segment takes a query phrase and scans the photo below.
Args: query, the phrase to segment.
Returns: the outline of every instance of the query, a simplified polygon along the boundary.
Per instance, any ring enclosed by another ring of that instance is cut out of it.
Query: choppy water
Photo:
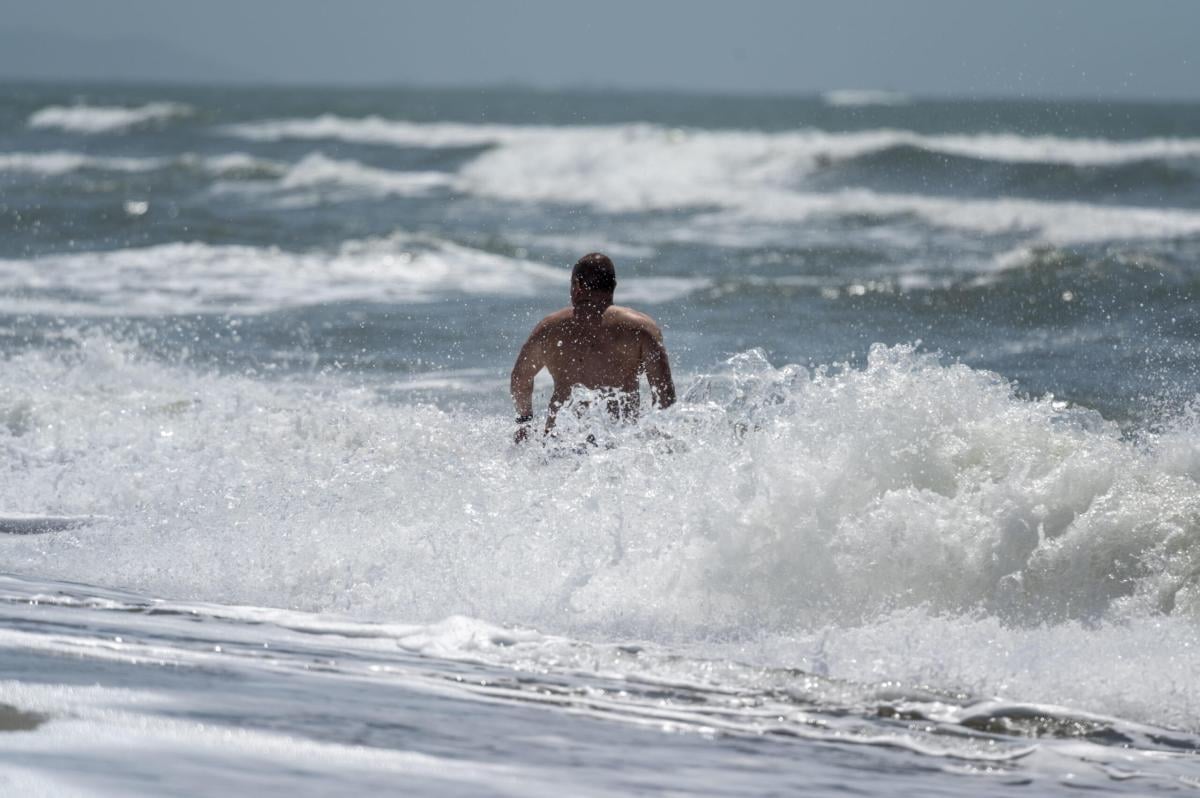
[[[95,515],[93,524],[51,534],[0,539],[0,777],[29,794],[316,794],[402,785],[421,792],[626,794],[632,791],[953,793],[1075,786],[1135,794],[1200,786],[1200,314],[1200,106],[916,101],[890,95],[759,99],[525,92],[78,88],[28,85],[0,89],[0,514]],[[617,260],[620,298],[663,323],[683,400],[632,428],[585,416],[561,445],[512,447],[506,369],[533,322],[565,301],[568,264],[597,248]],[[603,445],[580,455],[570,441],[591,432]]]

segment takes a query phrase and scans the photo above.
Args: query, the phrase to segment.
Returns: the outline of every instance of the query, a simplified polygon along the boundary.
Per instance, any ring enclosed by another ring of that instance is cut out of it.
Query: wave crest
[[[91,106],[84,104],[68,106],[48,106],[33,113],[28,120],[29,127],[44,129],[58,129],[66,132],[85,134],[98,134],[122,132],[133,128],[163,124],[174,119],[190,116],[195,112],[192,107],[181,103],[169,102],[154,102],[133,108],[118,106]]]
[[[350,240],[328,250],[291,251],[278,248],[181,242],[118,250],[52,254],[30,259],[0,259],[0,312],[64,316],[133,317],[218,313],[254,314],[327,303],[353,302],[407,304],[467,296],[533,296],[566,291],[567,271],[558,267],[497,254],[440,239],[397,232],[387,237]],[[622,297],[631,302],[652,304],[674,300],[709,285],[709,280],[687,277],[648,277],[623,280]]]
[[[448,242],[398,234],[384,238],[347,241],[331,251],[289,251],[277,248],[183,242],[105,252],[64,253],[25,260],[0,260],[0,304],[7,312],[99,316],[146,316],[200,313],[257,313],[331,302],[424,302],[446,294],[529,296],[562,280],[558,269],[489,253]]]
[[[691,150],[697,155],[719,151],[731,155],[772,156],[809,166],[866,156],[906,146],[928,152],[1005,163],[1063,164],[1082,167],[1126,164],[1140,161],[1200,158],[1200,138],[1157,137],[1128,140],[1005,133],[927,134],[892,128],[831,132],[813,128],[776,132],[674,128],[648,123],[590,126],[528,126],[495,124],[423,123],[372,116],[356,118],[325,114],[314,118],[272,119],[227,125],[221,129],[225,134],[254,141],[323,140],[417,148],[468,148],[500,145],[569,146],[583,151],[615,142]]]
[[[834,107],[894,106],[906,105],[911,103],[910,97],[904,93],[884,90],[858,89],[829,90],[821,95],[825,103]]]

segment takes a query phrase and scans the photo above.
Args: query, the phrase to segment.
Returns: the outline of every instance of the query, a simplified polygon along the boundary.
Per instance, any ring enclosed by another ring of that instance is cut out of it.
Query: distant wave
[[[929,225],[986,234],[1008,234],[1062,244],[1200,235],[1200,210],[1132,207],[1013,198],[973,199],[851,189],[822,192],[805,190],[807,172],[812,166],[815,152],[851,152],[890,146],[898,137],[895,131],[876,131],[860,135],[706,133],[671,136],[656,128],[624,129],[620,135],[569,137],[510,142],[483,152],[460,170],[458,190],[516,201],[586,205],[612,213],[712,208],[714,212],[694,220],[690,227],[711,241],[724,225],[745,233],[747,220],[768,223],[801,221],[815,217],[915,217]],[[981,148],[988,139],[978,136],[970,144]],[[947,146],[963,146],[963,142],[947,136]],[[1200,139],[1189,142],[1200,155]],[[1009,137],[989,137],[1005,145]],[[1072,153],[1061,150],[1054,155],[1065,158]]]
[[[0,153],[0,172],[24,172],[52,176],[60,175],[80,170],[89,169],[124,172],[142,172],[157,169],[168,163],[168,159],[127,157],[95,156],[77,152],[63,151],[34,152],[19,152]]]
[[[324,115],[316,118],[268,120],[231,125],[220,129],[227,135],[256,141],[303,140],[329,140],[408,147],[438,148],[504,146],[584,152],[598,150],[600,155],[617,146],[640,159],[662,154],[673,159],[735,158],[769,159],[774,166],[807,167],[864,156],[899,147],[911,147],[935,153],[1002,162],[1097,166],[1158,159],[1200,158],[1200,138],[1153,138],[1124,140],[1021,135],[1013,133],[925,134],[890,128],[845,132],[808,129],[770,133],[760,131],[680,129],[647,124],[600,126],[556,126],[471,125],[458,123],[417,123],[377,117],[353,118]]]
[[[882,90],[845,89],[828,91],[821,95],[826,104],[836,107],[888,106],[896,106],[909,104],[912,100],[904,93]]]
[[[132,128],[156,124],[160,125],[172,119],[191,115],[195,111],[185,104],[170,102],[155,102],[133,108],[117,106],[91,106],[82,104],[69,106],[49,106],[33,113],[28,120],[29,127],[58,129],[68,132],[86,134],[95,134],[121,132]]]
[[[183,154],[175,162],[186,168],[198,169],[216,176],[261,177],[278,176],[286,171],[288,165],[279,161],[263,158],[240,152],[233,152],[214,155],[200,155],[192,153]]]
[[[849,189],[829,194],[778,193],[745,196],[729,210],[700,215],[694,226],[717,234],[722,224],[741,225],[747,221],[770,222],[796,222],[818,217],[914,217],[931,226],[987,235],[1008,235],[1063,245],[1122,240],[1167,239],[1200,235],[1200,211],[1095,205],[1075,202],[1052,202],[1018,199],[983,200],[936,197],[908,194],[886,194],[865,190]]]
[[[137,157],[99,156],[78,152],[58,150],[42,152],[0,152],[0,172],[22,172],[51,176],[57,176],[77,171],[88,170],[139,173],[170,168],[194,169],[214,175],[280,175],[286,168],[285,164],[237,152],[214,155],[185,154],[173,157]]]
[[[333,202],[352,201],[368,198],[421,196],[440,188],[454,187],[457,178],[451,173],[432,171],[398,171],[369,166],[358,161],[330,158],[319,152],[315,152],[290,165],[280,165],[280,170],[269,173],[247,174],[235,172],[226,176],[233,179],[214,184],[213,192],[264,197],[266,207],[278,209],[295,209]],[[245,181],[247,177],[260,179]]]
[[[183,242],[103,252],[68,253],[25,260],[0,260],[0,293],[8,296],[6,303],[33,312],[76,314],[157,315],[211,312],[261,313],[282,308],[343,301],[423,302],[446,293],[519,295],[535,293],[539,287],[559,277],[558,270],[443,242],[423,242],[403,235],[382,239],[348,241],[333,251],[290,252],[277,248]],[[63,300],[57,295],[68,290],[79,299]]]
[[[453,123],[419,123],[388,119],[374,115],[360,118],[351,118],[325,114],[314,118],[276,119],[226,125],[220,129],[224,134],[255,141],[277,141],[289,139],[318,140],[338,140],[356,143],[439,148],[485,146],[512,137],[519,137],[535,131],[553,132],[564,128],[541,128],[499,125],[477,125]]]
[[[1189,158],[1200,158],[1200,138],[1157,138],[1122,140],[1044,136],[1023,136],[1015,134],[988,134],[927,136],[894,130],[895,140],[890,146],[908,146],[944,154],[986,160],[1014,163],[1064,164],[1083,167],[1122,164],[1142,161]]]
[[[447,296],[529,296],[557,291],[566,296],[566,270],[526,260],[511,258],[441,240],[396,233],[390,237],[347,241],[333,250],[287,251],[278,248],[181,242],[110,251],[62,253],[29,259],[0,260],[0,311],[71,316],[150,316],[201,313],[262,313],[287,308],[339,302],[421,303]],[[631,301],[647,303],[670,301],[707,284],[703,279],[658,277],[622,281],[624,295]]]
[[[252,123],[235,132],[253,137],[332,138],[349,141],[435,147],[492,144],[462,167],[452,183],[456,191],[521,202],[587,205],[608,212],[634,212],[713,208],[692,227],[707,241],[720,236],[721,226],[798,221],[821,216],[915,217],[929,225],[985,234],[1004,234],[1060,244],[1200,235],[1200,210],[1117,206],[1014,198],[965,199],[853,189],[830,192],[805,191],[807,176],[829,164],[909,146],[947,155],[1002,162],[1105,166],[1155,159],[1200,158],[1200,139],[1153,138],[1127,141],[1004,134],[927,135],[892,129],[839,133],[810,130],[780,132],[681,130],[652,125],[581,127],[533,127],[390,122],[378,117],[355,119],[327,116],[314,119]],[[356,168],[326,160],[312,160],[303,170],[313,178],[351,180]],[[358,176],[386,179],[370,171]]]
[[[432,188],[450,185],[454,179],[453,175],[441,172],[405,172],[376,168],[351,160],[341,160],[330,158],[319,152],[310,154],[286,170],[280,181],[281,188],[309,187],[333,184],[364,188],[380,194],[406,195],[423,193]]]
[[[311,153],[292,165],[239,152],[208,155],[189,153],[173,157],[128,157],[98,156],[85,153],[59,150],[43,152],[0,152],[0,172],[21,172],[49,176],[55,176],[87,170],[136,173],[175,168],[199,171],[214,176],[241,180],[252,179],[277,179],[271,186],[287,190],[303,188],[340,187],[356,189],[381,196],[421,194],[433,188],[454,184],[454,175],[442,172],[405,172],[372,167],[353,160],[332,159],[319,152]]]

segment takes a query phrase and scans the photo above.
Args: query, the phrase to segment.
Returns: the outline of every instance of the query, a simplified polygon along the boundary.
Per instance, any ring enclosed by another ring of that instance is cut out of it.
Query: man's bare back
[[[617,393],[609,404],[612,413],[627,416],[635,414],[639,403],[639,376],[645,372],[651,389],[652,401],[659,407],[668,407],[675,402],[675,390],[661,331],[649,316],[632,309],[612,304],[612,288],[615,284],[615,275],[611,263],[605,256],[594,253],[583,258],[576,265],[572,280],[572,306],[549,315],[536,326],[521,350],[512,372],[511,389],[520,424],[526,424],[533,416],[532,399],[534,376],[546,367],[555,381],[546,428],[552,428],[557,410],[570,396],[575,385],[598,390],[610,389]],[[525,436],[524,426],[518,433],[518,440]]]

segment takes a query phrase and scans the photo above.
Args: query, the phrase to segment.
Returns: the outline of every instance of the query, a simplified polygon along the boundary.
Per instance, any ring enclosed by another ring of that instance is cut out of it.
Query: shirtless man
[[[635,416],[639,403],[639,374],[645,373],[650,386],[652,402],[663,409],[675,403],[675,390],[661,330],[648,315],[612,303],[617,278],[610,258],[595,252],[581,258],[572,269],[571,306],[553,313],[537,324],[519,353],[511,375],[510,387],[517,414],[517,442],[526,439],[533,416],[534,377],[543,367],[548,369],[555,383],[545,429],[552,429],[557,411],[567,400],[576,384],[591,389],[611,389],[615,395],[609,403],[610,412],[621,417]]]

